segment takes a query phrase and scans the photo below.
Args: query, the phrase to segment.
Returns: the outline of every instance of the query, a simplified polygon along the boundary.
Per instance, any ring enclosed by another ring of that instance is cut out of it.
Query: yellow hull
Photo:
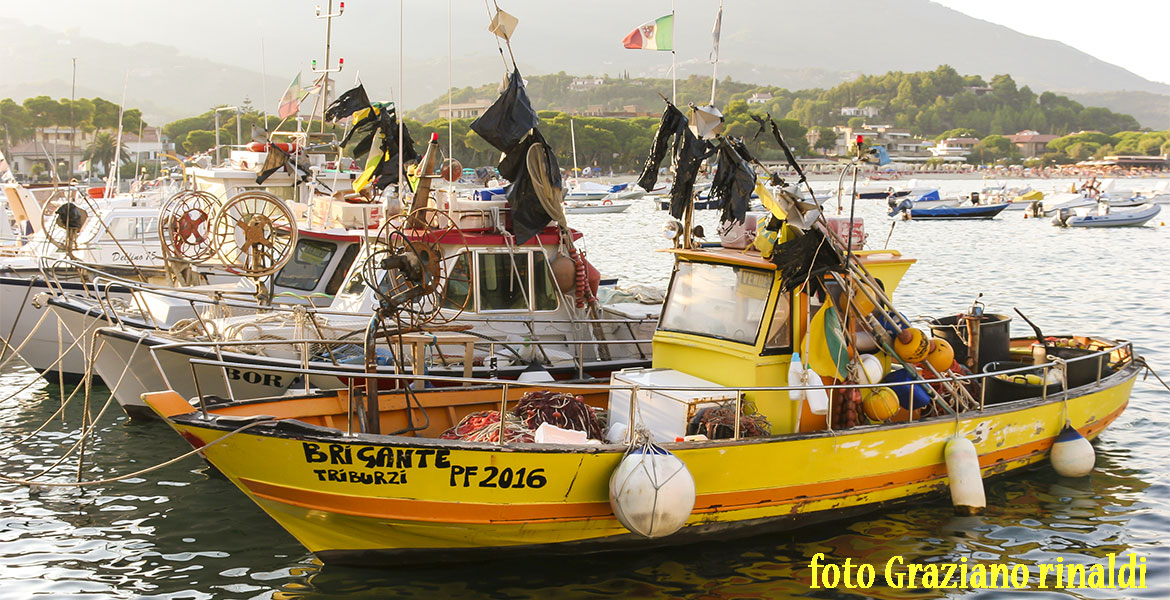
[[[695,480],[697,497],[693,514],[681,532],[649,541],[629,533],[616,519],[609,505],[608,479],[622,457],[622,446],[576,446],[496,445],[411,437],[342,435],[336,430],[290,423],[260,424],[212,444],[246,422],[237,417],[203,420],[178,396],[170,392],[146,395],[147,402],[190,442],[204,448],[205,457],[302,543],[324,561],[357,564],[455,558],[474,553],[494,554],[508,550],[578,551],[639,544],[668,544],[700,538],[787,528],[848,516],[948,487],[943,450],[947,439],[957,433],[974,441],[985,477],[1043,461],[1066,420],[1091,440],[1124,410],[1138,369],[1132,363],[1097,384],[1074,390],[1066,403],[1057,397],[987,406],[986,411],[909,423],[857,427],[840,433],[818,432],[748,440],[666,444],[687,466]]]

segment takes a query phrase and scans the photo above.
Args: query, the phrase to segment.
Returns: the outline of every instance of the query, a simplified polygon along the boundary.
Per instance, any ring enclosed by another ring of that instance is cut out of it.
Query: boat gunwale
[[[1136,378],[1142,366],[1135,356],[1114,372],[1093,382],[1060,393],[985,405],[982,409],[938,415],[903,422],[860,425],[844,430],[829,429],[805,432],[793,432],[760,437],[698,441],[667,442],[660,445],[668,449],[722,448],[753,444],[765,444],[830,437],[838,437],[927,426],[950,421],[962,421],[1023,411],[1047,405],[1069,401],[1116,387]],[[309,424],[290,417],[251,427],[248,432],[257,435],[298,440],[371,445],[390,445],[406,447],[437,447],[466,450],[577,454],[619,453],[629,448],[627,443],[578,445],[558,444],[524,444],[468,441],[395,435],[360,433],[346,434],[340,429]],[[193,406],[191,412],[174,415],[166,419],[176,424],[228,432],[238,429],[241,424],[260,420],[271,415],[240,416],[234,415],[216,415],[211,411],[229,405],[233,407],[264,404],[277,400],[299,400],[337,397],[337,391],[322,390],[312,394],[232,401],[208,407],[209,418],[203,418],[198,407]],[[511,387],[589,389],[635,389],[630,386],[606,386],[560,382],[522,383],[509,381],[505,384]],[[493,383],[459,388],[429,388],[413,391],[417,394],[494,390],[502,389],[502,385]],[[858,384],[850,386],[815,386],[830,389],[875,386]],[[1103,356],[1132,342],[1099,353]],[[983,378],[995,376],[999,372],[981,374]],[[802,389],[798,385],[779,389]],[[745,390],[771,388],[739,388]],[[437,378],[457,380],[462,378]],[[298,423],[290,426],[282,423]]]

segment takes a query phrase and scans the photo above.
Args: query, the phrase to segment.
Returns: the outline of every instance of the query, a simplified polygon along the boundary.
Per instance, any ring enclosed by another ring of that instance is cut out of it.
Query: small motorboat
[[[1061,210],[1053,218],[1053,224],[1065,227],[1116,227],[1141,226],[1160,213],[1161,206],[1156,204],[1147,204],[1133,210],[1112,210],[1108,204],[1100,205],[1097,211],[1091,211],[1087,208]]]
[[[889,216],[893,217],[901,214],[904,220],[963,220],[992,219],[1008,207],[1009,203],[962,206],[938,206],[930,208],[920,208],[913,202],[905,200],[890,209]]]
[[[564,203],[564,212],[567,214],[593,214],[616,213],[623,212],[631,206],[632,202],[615,202],[607,198],[601,201],[587,202],[568,202]]]

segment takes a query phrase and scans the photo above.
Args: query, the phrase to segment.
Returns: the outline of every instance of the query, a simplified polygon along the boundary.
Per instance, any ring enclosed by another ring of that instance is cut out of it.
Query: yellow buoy
[[[852,302],[860,315],[867,315],[873,311],[876,307],[874,303],[870,300],[865,291],[860,290],[856,290]]]
[[[935,370],[941,373],[948,370],[954,361],[954,351],[950,344],[945,339],[939,338],[932,338],[929,343],[929,348],[926,360]]]
[[[873,421],[883,422],[894,416],[900,408],[897,396],[892,389],[885,387],[871,388],[863,392],[863,409],[867,417]]]
[[[923,360],[926,356],[929,350],[929,341],[925,334],[920,330],[915,328],[907,328],[899,333],[894,343],[894,351],[905,361],[911,363],[917,363]]]

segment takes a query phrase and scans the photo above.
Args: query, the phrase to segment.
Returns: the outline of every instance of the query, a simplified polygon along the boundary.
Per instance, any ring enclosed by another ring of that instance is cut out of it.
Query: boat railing
[[[207,348],[213,350],[220,361],[224,361],[223,353],[242,346],[301,346],[300,356],[301,368],[306,370],[306,374],[324,374],[310,372],[309,359],[314,354],[310,352],[311,345],[323,345],[327,347],[330,364],[336,367],[343,367],[343,363],[338,363],[331,347],[353,345],[359,342],[352,339],[299,338],[295,339],[222,340],[212,341],[177,341],[149,346],[153,360],[169,389],[170,383],[156,352],[180,348]],[[603,346],[634,345],[642,359],[646,358],[638,346],[651,343],[651,340],[641,339],[597,340],[539,340],[505,341],[488,339],[472,343],[476,347],[487,347],[488,356],[495,356],[500,347],[529,346],[567,346],[577,348],[573,360],[579,380],[585,378],[585,349]],[[363,365],[351,364],[343,376],[350,377],[362,376],[360,371],[355,371]],[[442,345],[458,343],[444,341],[441,335],[437,335],[427,344]],[[227,376],[227,368],[222,368],[229,397],[233,398],[230,380]],[[467,382],[484,383],[483,378],[471,378]],[[308,377],[304,378],[306,392],[310,389]],[[242,363],[225,361],[232,364],[232,368],[239,367]],[[411,377],[426,377],[425,373],[416,375],[412,373]],[[334,371],[331,376],[339,376]],[[204,359],[191,358],[192,361]]]
[[[307,381],[309,375],[350,378],[350,419],[349,434],[353,433],[353,416],[354,380],[382,380],[395,381],[403,387],[412,382],[431,382],[455,385],[497,385],[501,387],[500,414],[504,414],[507,409],[509,390],[516,388],[538,388],[544,390],[558,390],[579,391],[583,389],[601,392],[624,391],[629,393],[630,405],[627,423],[635,423],[640,392],[719,392],[725,395],[729,391],[734,392],[735,423],[732,440],[740,440],[740,423],[746,393],[806,391],[812,389],[831,391],[842,390],[864,390],[882,387],[893,387],[962,382],[981,382],[997,376],[1028,373],[1043,368],[1045,383],[1050,369],[1063,369],[1062,395],[1067,398],[1069,387],[1067,381],[1067,364],[1095,359],[1099,366],[1095,383],[1099,384],[1103,376],[1105,361],[1116,354],[1118,367],[1134,362],[1133,346],[1131,341],[1118,340],[1115,344],[1081,356],[1067,359],[1056,359],[1040,364],[966,375],[914,380],[905,382],[847,383],[810,386],[789,385],[783,386],[668,386],[627,384],[505,380],[419,374],[372,372],[366,371],[359,373],[350,372],[340,373],[327,369],[302,367],[264,366],[265,370],[301,375]],[[194,377],[200,413],[206,420],[208,412],[198,380],[196,365],[218,368],[226,374],[227,369],[256,366],[247,363],[193,358],[189,362]],[[985,385],[981,385],[980,413],[985,409]],[[500,419],[499,445],[504,443],[503,426],[504,419]],[[1042,387],[1042,401],[1048,401],[1047,382]],[[635,428],[629,427],[627,442],[632,443]],[[828,430],[832,430],[831,418],[826,418]],[[914,411],[910,411],[909,421],[914,421]],[[686,401],[665,396],[681,404]]]
[[[110,284],[120,286],[132,292],[138,291],[172,299],[186,301],[195,309],[195,304],[212,304],[255,311],[258,307],[254,300],[249,301],[244,298],[254,298],[253,294],[240,290],[208,290],[173,288],[131,280],[107,273],[88,264],[58,258],[57,263],[94,274],[93,287],[98,288],[105,284],[107,300]],[[631,318],[554,318],[522,313],[503,315],[478,316],[465,312],[456,319],[461,322],[506,322],[548,324],[648,324],[657,322],[657,317]],[[299,310],[307,310],[313,313],[328,316],[355,316],[353,312],[332,309],[328,307],[308,307],[298,304],[273,304],[261,307],[267,312],[295,312]],[[41,272],[47,279],[51,279],[59,293],[63,293],[64,287],[56,276],[56,270],[51,268],[50,273]],[[101,300],[86,286],[85,295],[95,300]]]

